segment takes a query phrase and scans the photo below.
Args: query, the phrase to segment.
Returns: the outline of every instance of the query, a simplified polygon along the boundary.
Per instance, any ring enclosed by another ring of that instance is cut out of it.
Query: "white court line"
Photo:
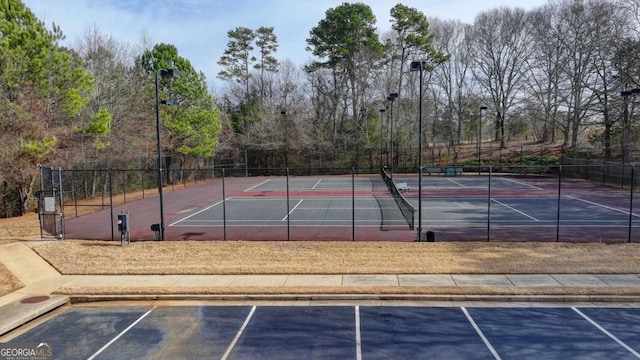
[[[579,201],[587,203],[596,206],[611,210],[622,213],[628,215],[629,215],[629,212],[601,204],[582,199],[572,196],[567,195],[566,197]],[[635,214],[630,214],[635,217],[640,217],[639,215]]]
[[[226,360],[235,346],[241,336],[246,328],[252,317],[256,309],[256,306],[253,306],[245,321],[241,327],[233,340],[222,357],[221,360]]]
[[[543,190],[545,189],[535,186],[525,183],[517,181],[503,177],[500,177],[500,179],[511,182],[528,187],[539,190]]]
[[[322,179],[319,179],[316,183],[312,188],[312,190],[315,190],[317,186],[321,183]]]
[[[519,213],[537,222],[541,221],[540,220],[525,213],[508,205],[501,202],[495,199],[490,199],[493,201],[509,209]]]
[[[501,360],[501,358],[497,352],[485,336],[479,327],[475,322],[468,312],[465,307],[461,307],[461,308],[468,320],[481,338],[484,343],[493,355],[496,360]]]
[[[468,187],[450,178],[447,178],[447,180],[457,185],[462,188],[466,188]]]
[[[282,220],[283,221],[285,221],[296,209],[303,201],[303,199],[300,199],[299,201],[289,212]]]
[[[593,320],[576,308],[572,307],[573,310],[594,326],[599,330],[608,336],[613,340],[623,347],[628,351],[635,356],[640,359],[640,353],[637,352],[626,344],[620,340],[614,335],[609,332]]]
[[[360,321],[360,317],[359,306],[355,306],[355,320],[356,342],[356,359],[358,360],[362,360],[361,339]]]
[[[270,179],[268,179],[264,181],[249,188],[244,190],[244,192],[247,192],[252,190],[270,181]]]
[[[228,201],[233,198],[229,197],[224,200],[222,200],[203,209],[186,217],[176,221],[168,225],[169,227],[172,226],[173,226],[179,223],[187,220],[192,217],[210,209],[221,204],[224,201]]]
[[[154,310],[156,309],[156,305],[150,310],[148,311],[139,318],[125,329],[121,332],[115,337],[101,348],[95,353],[86,360],[93,360],[111,345],[126,333],[138,323],[142,320]]]

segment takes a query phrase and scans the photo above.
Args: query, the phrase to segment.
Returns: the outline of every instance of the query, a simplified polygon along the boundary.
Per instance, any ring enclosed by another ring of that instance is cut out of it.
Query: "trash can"
[[[159,241],[160,237],[160,224],[152,224],[150,227],[151,231],[154,231],[155,235],[155,240],[158,241]]]
[[[426,241],[429,242],[434,242],[435,240],[435,233],[432,231],[427,231],[426,234]]]

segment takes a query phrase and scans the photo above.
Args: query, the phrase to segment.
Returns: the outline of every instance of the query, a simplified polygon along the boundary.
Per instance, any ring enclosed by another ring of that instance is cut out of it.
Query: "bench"
[[[396,184],[396,188],[401,192],[403,193],[407,191],[410,191],[411,189],[406,182],[404,182]]]
[[[440,174],[442,171],[442,169],[438,167],[427,167],[427,169],[426,170],[429,175],[434,174]]]
[[[445,171],[445,175],[448,176],[457,176],[462,174],[462,168],[446,168]]]

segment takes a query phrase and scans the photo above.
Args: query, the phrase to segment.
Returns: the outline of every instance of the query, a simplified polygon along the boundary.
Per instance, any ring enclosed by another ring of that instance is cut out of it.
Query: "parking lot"
[[[50,346],[56,359],[392,359],[640,359],[640,308],[623,306],[611,307],[534,306],[485,307],[465,306],[376,306],[367,305],[261,306],[242,305],[232,306],[170,306],[147,304],[136,306],[100,305],[69,306],[47,320],[12,339],[8,344],[45,343]]]

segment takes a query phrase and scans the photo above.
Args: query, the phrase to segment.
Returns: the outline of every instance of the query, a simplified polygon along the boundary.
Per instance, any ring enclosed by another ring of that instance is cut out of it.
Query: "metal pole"
[[[223,215],[223,240],[227,240],[226,218],[226,205],[225,184],[225,170],[223,167],[222,172],[222,195]]]
[[[383,115],[385,111],[385,109],[381,109],[379,110],[380,112],[380,168],[384,167],[383,166]]]
[[[393,119],[393,106],[394,102],[398,95],[397,93],[391,93],[387,98],[390,102],[391,100],[390,115],[390,174],[389,174],[391,179],[393,179],[394,152],[394,144],[395,136],[394,138]]]
[[[563,167],[561,164],[559,167],[558,183],[558,187],[557,208],[557,221],[556,238],[556,242],[559,242],[560,236],[559,238],[561,210],[560,212],[561,206],[561,193],[562,173]]]
[[[281,115],[283,115],[283,122],[285,133],[285,168],[289,169],[288,168],[289,166],[288,161],[289,141],[289,132],[287,119],[286,112],[285,110],[281,110]]]
[[[286,168],[286,191],[287,211],[286,217],[287,219],[287,239],[289,242],[290,238],[290,194],[289,189],[290,191],[289,182],[289,168]]]
[[[478,121],[477,132],[477,153],[478,167],[478,171],[480,174],[481,158],[481,133],[482,113],[482,106],[480,109]]]
[[[113,196],[112,187],[113,183],[112,178],[112,170],[109,170],[108,174],[109,184],[109,200],[110,198],[109,205],[110,210],[111,228],[111,241],[115,240],[114,227],[114,221]]]
[[[423,161],[423,129],[422,125],[423,103],[423,72],[424,64],[425,63],[421,62],[419,72],[419,130],[419,163],[418,186],[418,216],[417,239],[419,241],[421,241],[422,227],[422,183]]]
[[[75,166],[73,167],[71,171],[72,171],[72,195],[74,206],[74,211],[75,217],[78,217],[78,203],[76,193],[76,189],[75,185],[76,181],[75,177],[76,171]]]
[[[155,89],[156,111],[156,126],[157,148],[157,156],[158,188],[160,207],[160,223],[159,240],[162,241],[164,240],[164,214],[163,191],[163,177],[161,144],[160,125],[160,117],[159,84],[159,75],[162,69],[158,69],[155,74]]]
[[[490,240],[490,219],[491,199],[491,193],[492,173],[492,166],[490,166],[489,168],[489,172],[488,193],[488,199],[487,220],[487,242],[491,241]]]
[[[212,150],[212,172],[211,170],[212,180],[216,179],[215,178],[215,160],[214,155]]]
[[[127,180],[128,175],[127,172],[127,167],[123,160],[123,167],[122,171],[123,175],[122,176],[123,194],[123,199],[125,205],[127,203],[126,198]]]
[[[248,150],[246,149],[244,150],[245,156],[245,177],[248,177]]]
[[[393,99],[391,100],[390,117],[390,178],[393,179],[393,175],[394,155],[394,139],[393,118]]]
[[[632,230],[633,212],[633,197],[634,193],[635,177],[635,166],[631,166],[631,173],[630,194],[630,200],[629,219],[628,240],[629,243],[631,243]]]
[[[352,167],[352,241],[355,241],[355,168]]]
[[[481,135],[482,129],[482,117],[483,111],[487,109],[487,107],[485,106],[481,106],[480,109],[480,114],[478,126],[478,139],[477,150],[479,173],[480,175],[481,159],[481,145],[482,139]]]
[[[61,221],[60,225],[61,227],[60,231],[61,239],[64,239],[65,233],[65,218],[64,205],[63,182],[62,171],[63,171],[61,167],[59,167],[58,170],[59,191],[60,211],[60,215]]]

